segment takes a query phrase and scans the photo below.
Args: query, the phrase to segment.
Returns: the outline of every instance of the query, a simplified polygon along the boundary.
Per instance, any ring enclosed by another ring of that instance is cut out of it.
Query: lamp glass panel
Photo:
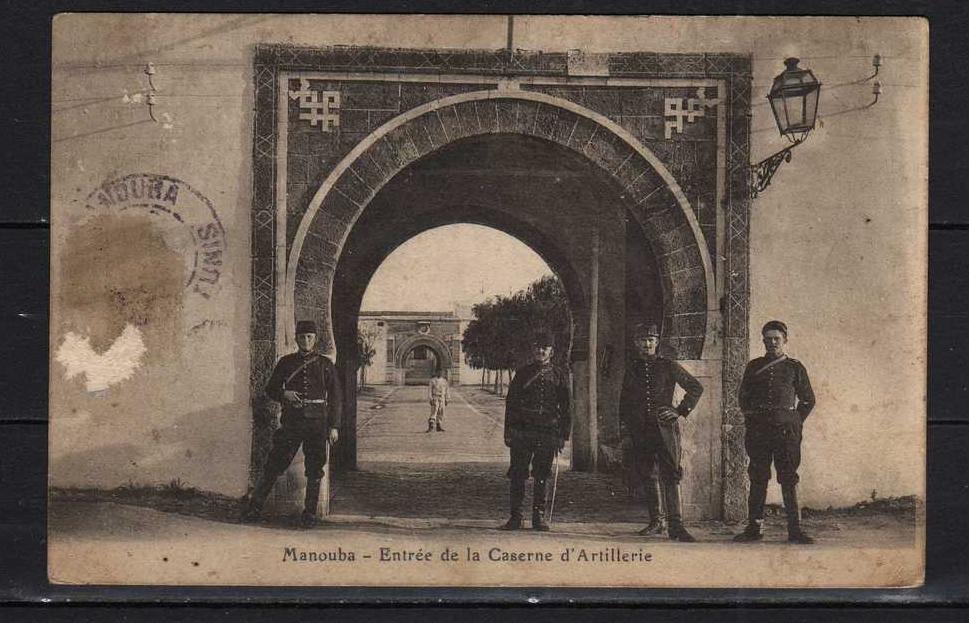
[[[785,98],[788,111],[789,129],[791,126],[802,127],[805,125],[804,116],[805,110],[804,101],[804,97],[798,96]]]
[[[816,116],[819,97],[819,89],[817,89],[806,95],[805,100],[806,111],[805,112],[806,124],[809,125],[813,128]]]
[[[783,133],[789,125],[784,104],[784,98],[780,97],[773,97],[770,101],[778,127],[779,131]]]

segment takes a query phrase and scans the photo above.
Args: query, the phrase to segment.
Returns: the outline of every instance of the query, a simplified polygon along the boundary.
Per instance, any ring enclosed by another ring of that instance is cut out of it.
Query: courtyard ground
[[[498,532],[497,528],[507,516],[507,451],[502,442],[503,399],[475,386],[454,388],[443,432],[427,433],[427,389],[419,387],[370,387],[361,396],[358,413],[359,469],[337,476],[332,483],[331,514],[323,525],[307,530],[298,529],[295,516],[270,516],[258,525],[238,524],[240,500],[191,488],[177,481],[161,486],[132,486],[109,490],[52,490],[49,518],[52,560],[81,554],[93,548],[109,559],[113,554],[123,560],[154,555],[159,544],[170,543],[170,553],[200,551],[219,543],[231,543],[250,551],[268,548],[275,553],[291,543],[318,543],[317,534],[328,542],[366,548],[376,543],[409,544],[435,552],[455,543],[531,548],[566,542],[575,546],[649,548],[658,552],[684,552],[682,544],[674,544],[662,537],[642,538],[635,533],[645,522],[641,504],[631,499],[620,475],[570,472],[563,458],[555,501],[552,534]],[[799,552],[847,548],[856,553],[867,547],[913,549],[917,542],[916,517],[922,511],[914,497],[866,501],[846,509],[804,510],[804,526],[819,542]],[[782,509],[770,505],[765,542],[744,548],[729,541],[742,526],[718,521],[688,522],[698,541],[688,559],[704,551],[721,557],[724,546],[745,556],[764,550],[783,560],[795,549],[787,543]],[[197,583],[225,583],[225,575],[213,569],[214,575],[197,577]],[[300,575],[285,581],[302,583]],[[831,577],[819,573],[819,582]],[[638,581],[655,582],[645,576]]]

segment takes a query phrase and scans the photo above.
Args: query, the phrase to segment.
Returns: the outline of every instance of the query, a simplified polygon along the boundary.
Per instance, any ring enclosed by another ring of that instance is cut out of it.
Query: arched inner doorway
[[[427,385],[440,369],[447,369],[451,367],[445,360],[446,355],[443,347],[430,340],[426,343],[417,343],[400,348],[397,358],[397,367],[403,371],[404,385]]]
[[[473,137],[454,142],[403,169],[373,198],[348,234],[334,274],[331,303],[334,337],[339,362],[348,380],[357,378],[354,358],[361,299],[376,269],[396,247],[424,231],[452,223],[472,223],[492,227],[519,239],[538,253],[562,281],[573,320],[573,333],[568,358],[573,374],[575,456],[576,468],[589,469],[598,459],[590,445],[602,446],[605,461],[615,458],[609,452],[619,446],[617,405],[623,366],[627,322],[651,321],[661,323],[664,318],[664,293],[655,257],[640,227],[627,227],[629,219],[616,184],[587,158],[550,141],[510,134]],[[346,468],[356,465],[356,439],[348,436],[342,459]],[[591,390],[590,359],[596,360],[596,390]],[[352,399],[347,410],[347,421],[358,421]]]
[[[418,468],[440,470],[445,463],[461,464],[465,469],[501,474],[508,455],[503,439],[504,398],[513,368],[530,360],[530,333],[540,330],[552,332],[559,346],[553,357],[558,363],[567,362],[572,332],[571,315],[563,287],[549,265],[532,249],[514,237],[493,228],[461,222],[429,230],[406,241],[383,262],[368,284],[358,321],[358,332],[373,342],[375,355],[365,376],[375,380],[357,389],[357,468],[369,474],[392,473],[400,478]],[[445,415],[447,435],[426,435],[430,410],[428,378],[415,379],[415,364],[423,360],[428,371],[438,360],[451,389]],[[488,310],[504,309],[499,322]],[[489,316],[497,322],[481,324],[481,316]],[[563,457],[567,462],[571,449],[567,443]],[[493,359],[507,354],[510,360]]]

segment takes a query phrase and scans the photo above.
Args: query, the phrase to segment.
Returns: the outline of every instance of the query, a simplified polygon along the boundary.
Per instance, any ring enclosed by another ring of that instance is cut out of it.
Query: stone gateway
[[[631,327],[646,321],[661,325],[663,350],[708,388],[683,430],[684,514],[687,518],[741,518],[745,512],[745,458],[735,391],[747,359],[748,283],[750,57],[730,54],[577,53],[293,47],[258,46],[255,53],[255,120],[253,157],[251,378],[254,416],[253,463],[259,465],[268,440],[267,405],[260,391],[278,355],[292,350],[294,318],[314,318],[336,361],[348,395],[335,463],[340,470],[356,464],[356,344],[362,296],[378,265],[400,244],[428,229],[455,223],[475,223],[505,231],[534,249],[563,281],[574,329],[569,359],[572,383],[573,470],[610,469],[619,454],[619,400]]]

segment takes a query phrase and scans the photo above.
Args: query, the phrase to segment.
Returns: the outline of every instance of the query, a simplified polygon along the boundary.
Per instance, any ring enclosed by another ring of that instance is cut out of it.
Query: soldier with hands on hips
[[[744,414],[745,428],[745,448],[749,458],[748,472],[750,481],[750,490],[748,500],[748,522],[745,530],[733,539],[738,542],[753,542],[763,539],[764,506],[773,463],[781,489],[787,518],[788,540],[795,543],[808,544],[815,541],[802,530],[797,488],[803,423],[815,406],[815,396],[804,364],[784,354],[789,332],[784,322],[774,320],[765,324],[762,333],[766,354],[751,361],[746,367],[738,394],[739,405]]]
[[[680,417],[687,417],[696,405],[703,391],[701,383],[675,361],[658,355],[659,329],[653,324],[636,326],[633,335],[634,357],[627,366],[623,382],[620,406],[620,422],[625,458],[630,464],[632,485],[643,480],[649,523],[639,534],[646,536],[662,534],[665,528],[670,539],[683,542],[694,542],[694,538],[684,527],[682,520],[679,484],[682,477],[680,433],[678,421]],[[678,405],[672,406],[676,384],[684,389],[685,395]],[[660,507],[660,482],[666,512],[667,528]]]
[[[530,472],[533,479],[532,529],[539,531],[549,531],[549,526],[545,518],[546,506],[546,484],[556,454],[561,451],[571,432],[570,394],[569,376],[566,370],[552,363],[553,340],[549,333],[539,333],[532,341],[533,362],[519,368],[509,386],[506,402],[504,430],[504,440],[510,451],[510,467],[507,474],[510,481],[510,517],[501,530],[518,530],[522,528],[525,484]]]
[[[250,495],[243,517],[244,521],[254,521],[260,516],[262,508],[278,477],[287,469],[301,446],[303,450],[306,481],[305,503],[301,521],[304,525],[314,525],[318,521],[317,510],[324,467],[327,459],[326,441],[336,444],[342,413],[342,393],[335,366],[330,360],[315,349],[317,342],[317,328],[313,321],[298,321],[296,328],[297,352],[283,356],[276,365],[266,388],[266,396],[282,404],[282,414],[279,427],[274,434],[271,448],[260,478]]]

